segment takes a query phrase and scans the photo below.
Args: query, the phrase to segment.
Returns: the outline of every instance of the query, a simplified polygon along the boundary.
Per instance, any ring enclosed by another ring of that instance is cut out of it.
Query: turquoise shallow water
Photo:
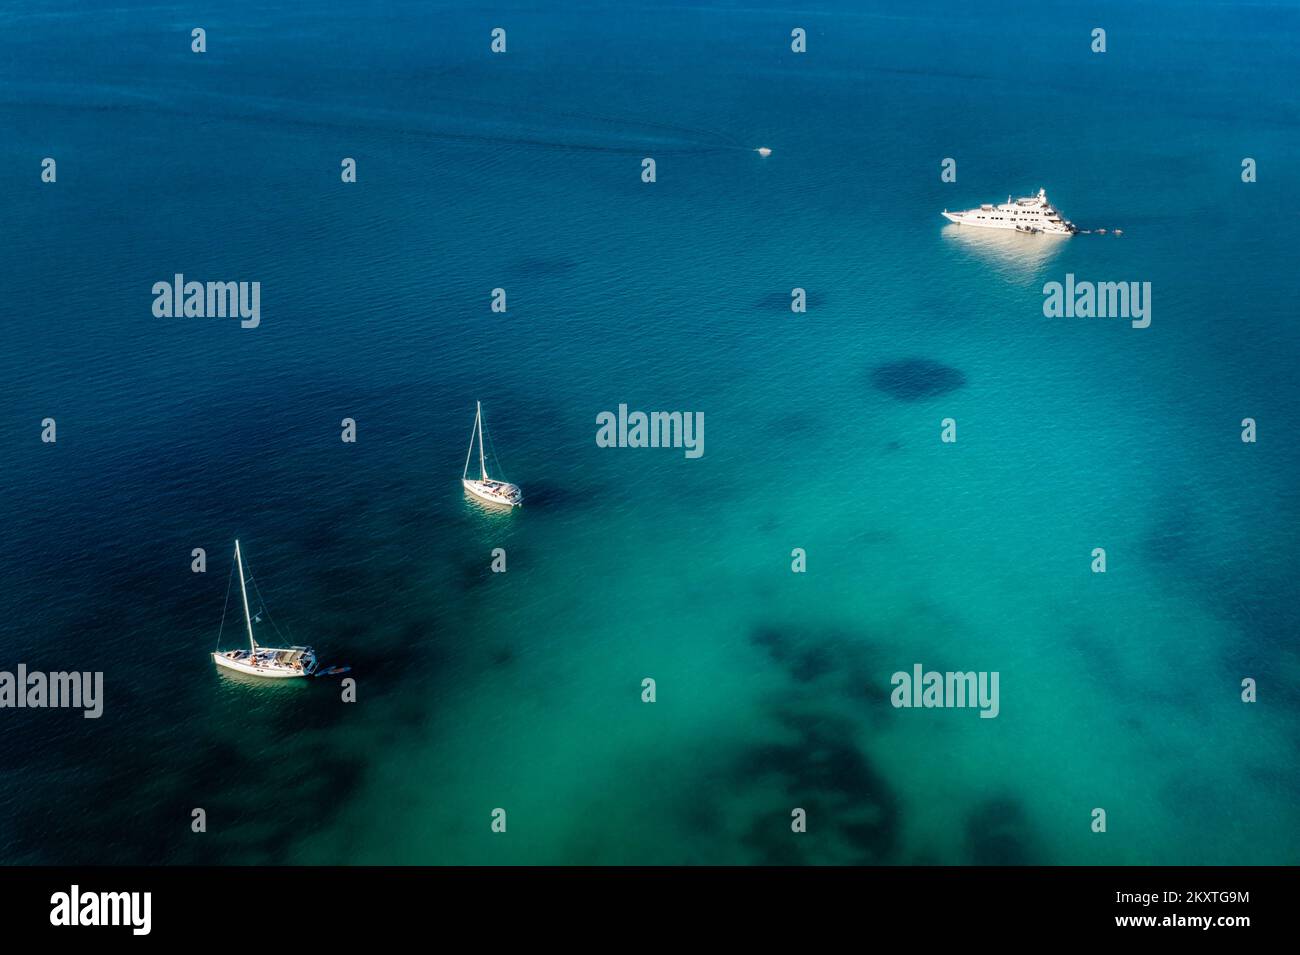
[[[510,53],[485,52],[497,16],[409,3],[345,9],[238,3],[223,11],[127,6],[87,22],[72,9],[5,15],[0,153],[8,346],[0,355],[0,436],[7,472],[0,592],[0,666],[105,671],[106,715],[0,710],[0,859],[6,862],[447,863],[1287,863],[1297,855],[1296,446],[1296,253],[1280,238],[1297,207],[1285,166],[1298,144],[1294,6],[1106,5],[1082,18],[1069,5],[778,8],[669,6],[500,11]],[[211,665],[234,536],[243,540],[277,623],[356,671],[358,702],[343,705],[334,686],[256,686],[221,677]],[[937,212],[1042,187],[1082,227],[1123,227],[1124,237],[980,237],[944,225]],[[175,274],[262,282],[263,324],[153,318],[151,285]],[[1000,716],[889,707],[890,674],[914,665],[1001,673]],[[1043,318],[1041,286],[1065,277],[1153,283],[1153,325]],[[618,407],[705,412],[705,454],[596,447],[595,416]],[[503,465],[528,498],[519,512],[491,516],[466,503],[457,480],[478,397]],[[877,386],[880,366],[919,359],[955,370],[951,391],[910,401]],[[993,62],[981,51],[1011,35],[1018,55]],[[791,26],[808,28],[810,53],[787,53]],[[208,28],[209,53],[188,53],[190,26]],[[1110,52],[1088,53],[1089,30],[1108,27]],[[339,183],[340,157],[358,158],[358,183]],[[59,158],[57,185],[37,181],[45,155]],[[810,291],[807,315],[788,311],[791,287]],[[208,548],[209,573],[189,573],[191,548]],[[487,310],[496,286],[509,292],[506,318]],[[789,833],[791,808],[808,809],[808,833]],[[1239,702],[1242,678],[1259,680],[1259,703]],[[1241,157],[1259,160],[1259,182],[1240,182]],[[58,419],[57,445],[38,441],[45,415]],[[357,444],[339,442],[341,418],[358,420]],[[658,158],[658,182],[639,181],[643,156]],[[508,573],[488,572],[493,547],[507,549]],[[508,809],[507,835],[489,831],[493,808]],[[1239,441],[1245,416],[1259,421],[1259,443]],[[207,809],[209,832],[190,833],[192,808]],[[808,573],[790,573],[792,548],[808,551]],[[1088,572],[1096,546],[1109,553],[1105,576]],[[938,441],[944,417],[958,421],[957,444]],[[1108,832],[1090,832],[1092,808],[1107,809]],[[958,158],[958,182],[938,179],[946,156]],[[657,680],[657,703],[640,702],[645,676]]]

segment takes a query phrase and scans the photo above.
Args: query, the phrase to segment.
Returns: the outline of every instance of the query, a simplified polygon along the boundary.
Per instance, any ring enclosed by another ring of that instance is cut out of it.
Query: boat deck
[[[522,503],[522,491],[515,485],[505,482],[491,480],[483,481],[465,479],[463,483],[467,490],[479,497],[494,503],[498,503],[516,506]]]
[[[258,648],[256,654],[244,649],[215,653],[214,657],[218,663],[246,672],[267,671],[272,673],[288,675],[309,675],[316,669],[317,661],[314,653],[310,647],[295,647],[291,648]]]

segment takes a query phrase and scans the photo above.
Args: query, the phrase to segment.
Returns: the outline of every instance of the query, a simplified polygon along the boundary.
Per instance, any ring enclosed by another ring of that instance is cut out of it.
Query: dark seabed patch
[[[927,359],[905,359],[876,366],[871,373],[871,380],[874,387],[901,401],[916,401],[944,395],[963,387],[966,383],[965,375],[958,369]]]
[[[542,480],[528,483],[525,493],[524,507],[534,510],[541,508],[551,508],[577,505],[584,500],[584,494],[571,490],[564,484]]]
[[[1022,804],[1010,796],[997,796],[982,803],[969,814],[965,825],[967,846],[972,865],[1021,865],[1044,864],[1037,842]]]
[[[456,565],[455,576],[459,586],[458,588],[462,596],[468,592],[478,590],[496,581],[501,575],[492,571],[490,563],[477,556],[472,556],[459,560]]]
[[[191,864],[229,864],[256,860],[269,864],[292,863],[302,830],[294,821],[322,828],[355,795],[366,772],[361,759],[334,749],[328,759],[317,758],[329,743],[327,735],[299,736],[270,763],[251,755],[234,742],[219,738],[200,739],[186,751],[168,750],[169,774],[164,776],[148,748],[118,753],[113,764],[85,765],[78,768],[78,786],[63,789],[58,800],[24,806],[18,811],[9,847],[9,861],[57,859],[61,864],[82,864],[109,859],[124,865]],[[192,837],[189,823],[195,806],[205,809],[213,833],[206,838]],[[43,835],[57,831],[70,845],[52,853]],[[266,799],[273,782],[274,800]]]
[[[899,834],[899,799],[870,760],[851,742],[858,728],[853,722],[819,713],[788,711],[777,714],[785,731],[793,736],[793,742],[758,744],[742,754],[734,765],[733,782],[748,790],[777,788],[777,806],[804,808],[810,823],[807,833],[792,832],[790,809],[754,817],[741,839],[759,864],[882,864],[896,857]]]
[[[782,669],[791,682],[784,692],[784,699],[802,699],[810,705],[830,704],[850,707],[856,718],[865,720],[864,726],[875,726],[891,721],[898,711],[891,704],[891,676],[898,668],[899,651],[894,647],[901,639],[909,649],[902,655],[908,658],[918,653],[926,660],[936,661],[935,668],[943,670],[944,653],[913,634],[884,634],[830,627],[812,628],[796,624],[772,622],[753,626],[749,634],[750,645],[763,651],[769,660]]]
[[[797,683],[807,683],[832,671],[835,661],[831,646],[827,642],[807,643],[781,630],[771,627],[760,627],[751,632],[750,639],[751,643],[765,650],[771,659],[785,668]]]

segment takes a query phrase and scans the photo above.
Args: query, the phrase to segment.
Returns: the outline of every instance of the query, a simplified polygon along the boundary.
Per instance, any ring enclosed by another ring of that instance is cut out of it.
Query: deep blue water
[[[62,3],[0,13],[0,177],[6,344],[0,352],[0,445],[4,454],[0,669],[104,670],[105,714],[0,709],[0,862],[301,863],[1285,863],[1297,860],[1300,708],[1295,571],[1300,481],[1295,176],[1299,13],[1294,4],[878,4],[579,7],[237,3],[84,9]],[[343,704],[337,684],[257,686],[219,676],[213,665],[234,537],[242,540],[277,624],[355,672],[358,701]],[[971,236],[937,214],[1042,188],[1081,227],[1123,228],[1124,236]],[[925,667],[1001,673],[1001,715],[889,707],[890,673]],[[1072,272],[1083,280],[1152,282],[1153,324],[1044,318],[1041,287]],[[595,446],[595,415],[618,406],[705,413],[705,454]],[[260,281],[262,322],[153,317],[151,286],[180,272],[196,280]],[[458,484],[477,398],[506,475],[524,488],[525,507],[497,516],[468,504]],[[895,362],[920,371],[919,392],[882,386]],[[808,809],[809,832],[790,833],[791,808]],[[489,53],[494,26],[508,29],[508,53]],[[794,286],[809,290],[807,314],[788,310]],[[1107,548],[1107,574],[1089,573],[1092,548]],[[808,30],[808,54],[789,52],[794,26]],[[489,831],[494,807],[509,811],[507,835]],[[207,29],[208,52],[190,53],[192,27]],[[1094,26],[1108,30],[1106,54],[1088,50]],[[194,547],[207,549],[208,573],[189,572]],[[492,548],[507,550],[507,573],[488,571]],[[1259,703],[1240,701],[1242,679],[1258,680]],[[209,832],[190,832],[192,808],[207,810]],[[1258,160],[1258,182],[1241,182],[1242,157]],[[340,182],[342,158],[357,159],[358,182]],[[808,573],[789,572],[794,547],[807,550]],[[57,159],[57,183],[40,182],[42,158]],[[1242,418],[1257,419],[1259,441],[1240,441]],[[1093,808],[1107,809],[1108,832],[1089,831]],[[495,287],[509,294],[504,317],[488,308]],[[944,157],[957,158],[957,182],[939,180]],[[657,680],[657,703],[640,702],[644,677]],[[57,420],[57,443],[40,441],[43,418]]]

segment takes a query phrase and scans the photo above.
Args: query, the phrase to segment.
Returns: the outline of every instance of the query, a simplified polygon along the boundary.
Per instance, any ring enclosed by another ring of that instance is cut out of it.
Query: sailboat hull
[[[474,496],[486,502],[500,506],[511,507],[521,506],[522,500],[522,493],[517,486],[502,481],[481,481],[465,478],[462,482],[465,489]]]
[[[273,679],[305,678],[312,675],[316,667],[316,659],[314,654],[295,654],[290,650],[269,648],[259,652],[267,656],[261,656],[255,661],[250,661],[246,651],[213,652],[213,659],[218,666],[244,674]],[[281,655],[291,655],[297,658],[291,662],[285,663],[276,659]],[[277,658],[269,658],[272,653]]]

